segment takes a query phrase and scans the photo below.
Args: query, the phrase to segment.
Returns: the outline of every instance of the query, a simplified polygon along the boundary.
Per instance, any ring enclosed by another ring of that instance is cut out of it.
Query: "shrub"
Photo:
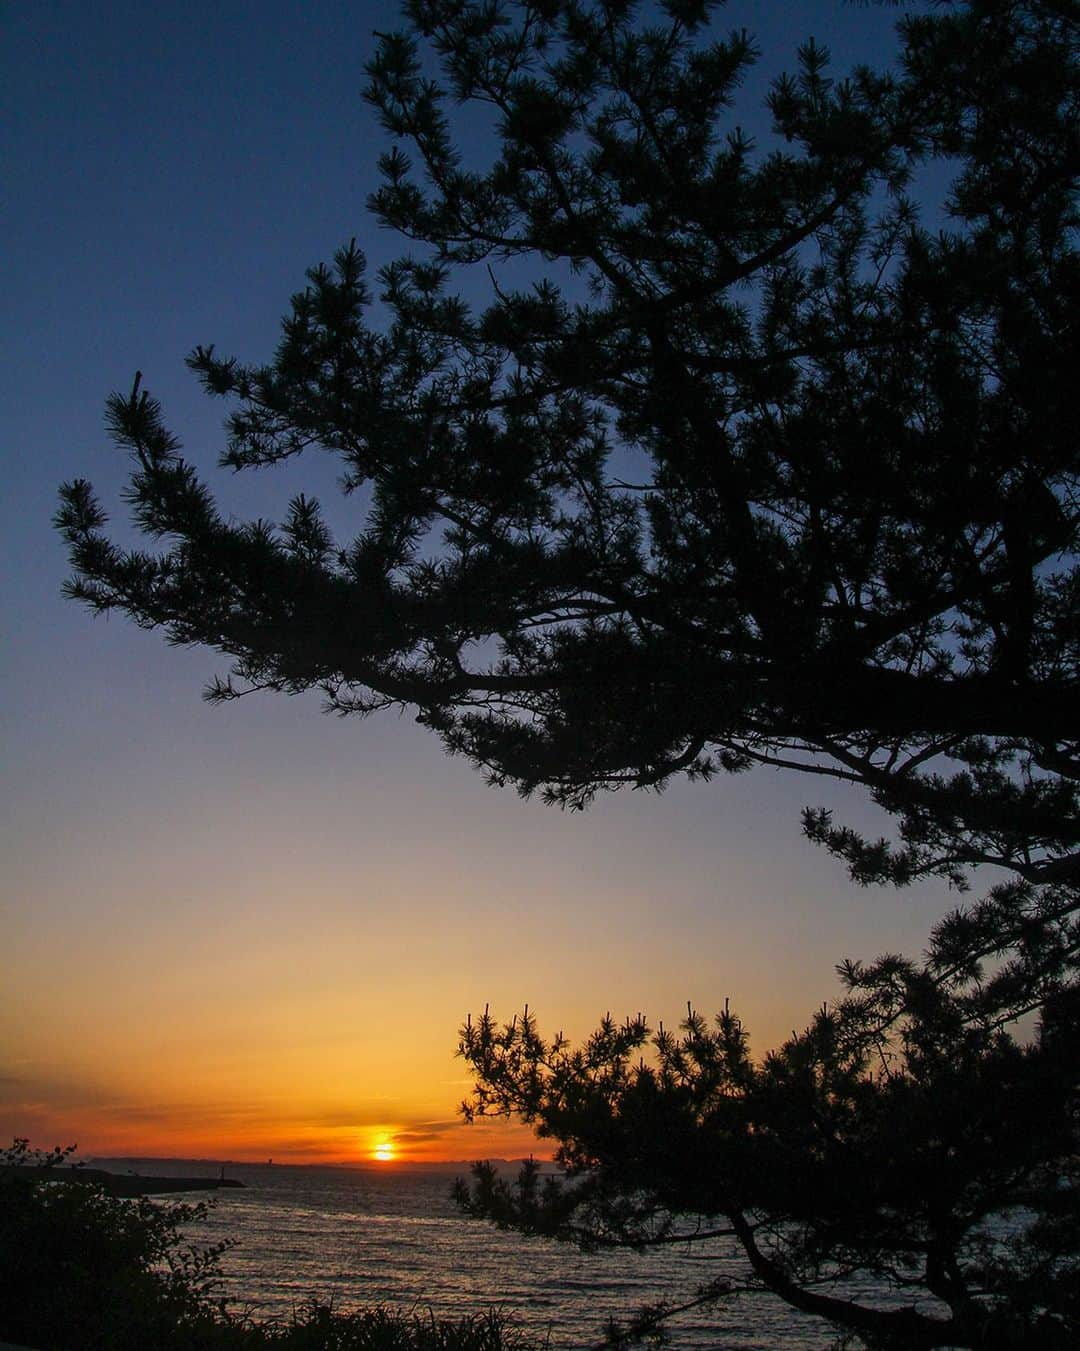
[[[344,1313],[314,1299],[304,1304],[287,1320],[259,1321],[232,1313],[220,1294],[221,1258],[235,1240],[204,1246],[191,1245],[182,1237],[185,1226],[206,1216],[207,1205],[117,1198],[67,1164],[74,1148],[37,1151],[18,1138],[10,1149],[0,1151],[0,1337],[45,1351],[247,1351],[271,1347],[281,1351],[530,1351],[531,1344],[496,1311],[479,1312],[454,1321],[383,1306]]]

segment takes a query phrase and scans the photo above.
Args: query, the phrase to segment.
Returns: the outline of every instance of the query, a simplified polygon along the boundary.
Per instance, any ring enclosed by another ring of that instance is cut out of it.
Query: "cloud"
[[[449,1132],[461,1128],[463,1122],[452,1120],[451,1121],[419,1122],[407,1129],[394,1132],[393,1139],[395,1143],[401,1145],[419,1143],[438,1139]]]

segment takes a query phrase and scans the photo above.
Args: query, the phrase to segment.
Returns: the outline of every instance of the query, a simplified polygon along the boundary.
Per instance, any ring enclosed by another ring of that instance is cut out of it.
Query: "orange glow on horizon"
[[[467,1126],[442,1119],[432,1131],[433,1110],[357,1128],[356,1116],[344,1107],[342,1125],[325,1119],[319,1106],[305,1112],[305,1105],[269,1101],[239,1105],[174,1100],[150,1104],[118,1092],[116,1104],[84,1103],[50,1110],[41,1096],[12,1110],[8,1135],[27,1135],[34,1147],[75,1144],[81,1158],[172,1158],[260,1164],[272,1157],[275,1164],[345,1165],[387,1168],[459,1163],[492,1158],[517,1159],[545,1152],[529,1128],[501,1121]]]
[[[518,1121],[480,1120],[465,1127],[457,1107],[472,1094],[472,1077],[455,1053],[457,1027],[488,1003],[506,1021],[528,999],[546,1036],[560,1026],[575,1045],[587,1038],[605,1012],[645,1011],[675,1021],[689,996],[702,1011],[720,1007],[729,990],[760,1054],[800,1024],[841,950],[809,894],[795,911],[752,872],[718,868],[720,846],[707,831],[678,910],[688,934],[675,942],[654,899],[685,864],[687,805],[672,820],[672,851],[652,842],[634,813],[595,817],[583,842],[565,817],[528,813],[514,798],[484,796],[477,838],[490,829],[502,844],[468,854],[481,872],[466,882],[456,793],[424,803],[423,819],[442,824],[429,838],[383,818],[384,788],[367,801],[383,834],[360,835],[329,862],[322,851],[330,838],[352,841],[358,815],[333,775],[324,813],[306,833],[294,823],[295,796],[271,780],[243,783],[267,798],[265,822],[200,788],[168,829],[133,802],[96,822],[114,844],[79,855],[96,861],[95,885],[84,894],[79,876],[44,874],[10,915],[5,937],[20,959],[5,972],[0,1007],[0,1130],[42,1148],[76,1143],[81,1156],[348,1165],[385,1170],[551,1155],[550,1145]],[[910,949],[911,943],[875,909],[873,939],[845,935],[846,950]],[[438,767],[408,781],[410,812],[430,780],[439,781]],[[476,903],[485,918],[482,944],[473,924],[450,921]],[[755,915],[758,936],[740,940],[733,915]],[[206,853],[188,858],[186,842],[205,834]],[[537,966],[537,943],[552,957]],[[235,841],[248,841],[236,862]]]

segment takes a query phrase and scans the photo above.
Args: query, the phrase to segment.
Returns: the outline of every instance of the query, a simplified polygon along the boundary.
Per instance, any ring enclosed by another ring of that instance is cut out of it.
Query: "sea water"
[[[455,1318],[496,1308],[537,1339],[549,1338],[551,1349],[591,1347],[602,1341],[607,1318],[624,1321],[645,1304],[689,1301],[703,1284],[724,1277],[737,1282],[747,1269],[734,1244],[712,1241],[701,1249],[681,1244],[641,1253],[622,1251],[587,1254],[563,1243],[505,1232],[462,1216],[449,1196],[454,1174],[371,1168],[228,1165],[227,1175],[244,1183],[242,1188],[215,1191],[209,1219],[186,1232],[194,1242],[238,1241],[223,1260],[225,1297],[260,1318],[286,1317],[310,1297],[332,1302],[339,1311],[387,1303],[427,1315]],[[836,1339],[826,1323],[797,1313],[769,1295],[757,1292],[681,1315],[668,1327],[672,1346],[767,1351],[780,1346],[796,1351],[823,1351]],[[216,1175],[217,1165],[161,1160],[101,1160],[110,1170],[177,1175]],[[877,1293],[848,1286],[848,1297]],[[170,1200],[197,1200],[204,1194],[193,1193]]]

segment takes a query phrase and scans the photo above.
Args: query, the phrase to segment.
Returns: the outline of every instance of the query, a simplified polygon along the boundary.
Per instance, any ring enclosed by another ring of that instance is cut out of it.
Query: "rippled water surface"
[[[386,1301],[442,1316],[459,1316],[496,1306],[539,1337],[549,1335],[552,1350],[596,1345],[608,1317],[622,1319],[658,1297],[681,1303],[703,1283],[725,1274],[736,1278],[744,1268],[733,1250],[707,1256],[678,1247],[647,1253],[583,1254],[566,1245],[504,1233],[460,1216],[449,1197],[452,1175],[371,1169],[230,1165],[227,1174],[244,1182],[244,1188],[219,1191],[209,1221],[191,1235],[203,1241],[234,1237],[240,1244],[224,1258],[228,1297],[255,1306],[257,1316],[285,1315],[310,1295],[332,1300],[342,1310]],[[681,1316],[670,1331],[673,1346],[764,1351],[780,1346],[798,1351],[822,1351],[834,1341],[827,1327],[761,1295],[745,1296],[726,1306]],[[208,1174],[209,1166],[113,1160],[107,1166],[150,1173]]]

